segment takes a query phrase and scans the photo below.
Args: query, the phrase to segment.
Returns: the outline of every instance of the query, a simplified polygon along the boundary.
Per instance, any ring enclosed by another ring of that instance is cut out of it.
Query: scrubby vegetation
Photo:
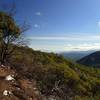
[[[27,77],[27,78],[36,80],[38,85],[38,88],[44,96],[48,97],[52,96],[56,98],[58,100],[95,100],[99,100],[100,98],[100,69],[97,69],[91,68],[81,65],[74,63],[63,58],[63,57],[53,53],[46,53],[38,51],[35,51],[30,48],[26,47],[17,47],[16,50],[12,56],[10,57],[9,62],[10,66],[11,66],[15,69],[23,76]]]

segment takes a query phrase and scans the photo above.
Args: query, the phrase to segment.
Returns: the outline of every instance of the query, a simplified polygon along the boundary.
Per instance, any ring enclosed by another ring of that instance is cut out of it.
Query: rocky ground
[[[3,65],[1,65],[0,68],[0,100],[42,100],[42,97],[39,92],[37,88],[36,87],[36,83],[33,79],[33,81],[21,76],[15,71],[11,69],[9,68],[11,67],[7,67]]]

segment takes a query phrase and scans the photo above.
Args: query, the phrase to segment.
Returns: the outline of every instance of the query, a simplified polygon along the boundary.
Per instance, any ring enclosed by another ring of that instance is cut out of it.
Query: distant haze
[[[72,52],[62,52],[59,54],[65,57],[65,58],[70,59],[75,61],[80,59],[96,51],[74,51]]]

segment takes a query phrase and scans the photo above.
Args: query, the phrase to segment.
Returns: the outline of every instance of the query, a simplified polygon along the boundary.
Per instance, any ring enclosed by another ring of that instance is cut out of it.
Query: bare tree
[[[4,12],[0,11],[0,62],[1,64],[5,64],[7,62],[7,58],[12,54],[15,49],[16,45],[18,46],[20,45],[24,45],[25,43],[25,41],[23,37],[23,33],[29,29],[29,26],[25,24],[23,25],[18,25],[14,18],[13,19],[13,14],[15,13],[11,13],[15,10],[12,10],[16,8],[12,8],[10,12]]]

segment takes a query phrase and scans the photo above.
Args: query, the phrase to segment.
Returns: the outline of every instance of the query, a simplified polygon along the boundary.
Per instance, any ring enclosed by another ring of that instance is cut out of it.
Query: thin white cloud
[[[38,24],[34,24],[34,28],[38,28],[40,26]]]
[[[57,37],[52,36],[48,37],[49,36],[35,36],[29,37],[30,39],[35,40],[65,40],[78,41],[99,41],[100,39],[100,35],[81,35],[83,36],[79,35],[81,36],[64,36],[66,37],[56,36]],[[38,25],[36,23],[34,27],[36,27],[37,29]]]
[[[88,35],[75,35],[69,36],[71,35],[64,37],[65,36],[60,37],[62,36],[49,36],[51,37],[46,36],[42,37],[44,36],[37,36],[29,37],[33,42],[34,40],[41,41],[45,41],[43,40],[48,41],[53,41],[57,40],[60,41],[58,40],[62,41],[61,43],[59,42],[58,43],[56,42],[52,43],[54,42],[49,42],[49,44],[48,46],[48,42],[41,42],[41,44],[38,43],[40,43],[39,41],[36,45],[34,44],[32,45],[31,43],[31,47],[36,50],[39,50],[53,52],[68,51],[80,51],[95,50],[100,50],[100,35],[92,35],[86,34]]]
[[[87,43],[75,44],[77,45],[73,44],[67,43],[69,44],[59,45],[48,45],[46,44],[42,45],[36,44],[38,45],[33,45],[29,46],[36,50],[40,50],[48,52],[55,52],[68,51],[82,51],[95,50],[100,50],[100,43]]]
[[[40,12],[36,12],[35,15],[40,16],[43,14]]]
[[[100,50],[100,43],[84,43],[82,44],[72,45],[69,47],[70,46],[66,46],[66,49],[65,50],[71,51],[69,50],[74,51],[81,51],[94,50]]]
[[[99,20],[98,25],[100,28],[100,22]]]
[[[66,40],[68,38],[66,37],[49,37],[43,36],[45,37],[37,37],[39,36],[35,37],[37,36],[33,37],[35,36],[29,38],[31,39],[35,40],[33,39],[40,40]]]

